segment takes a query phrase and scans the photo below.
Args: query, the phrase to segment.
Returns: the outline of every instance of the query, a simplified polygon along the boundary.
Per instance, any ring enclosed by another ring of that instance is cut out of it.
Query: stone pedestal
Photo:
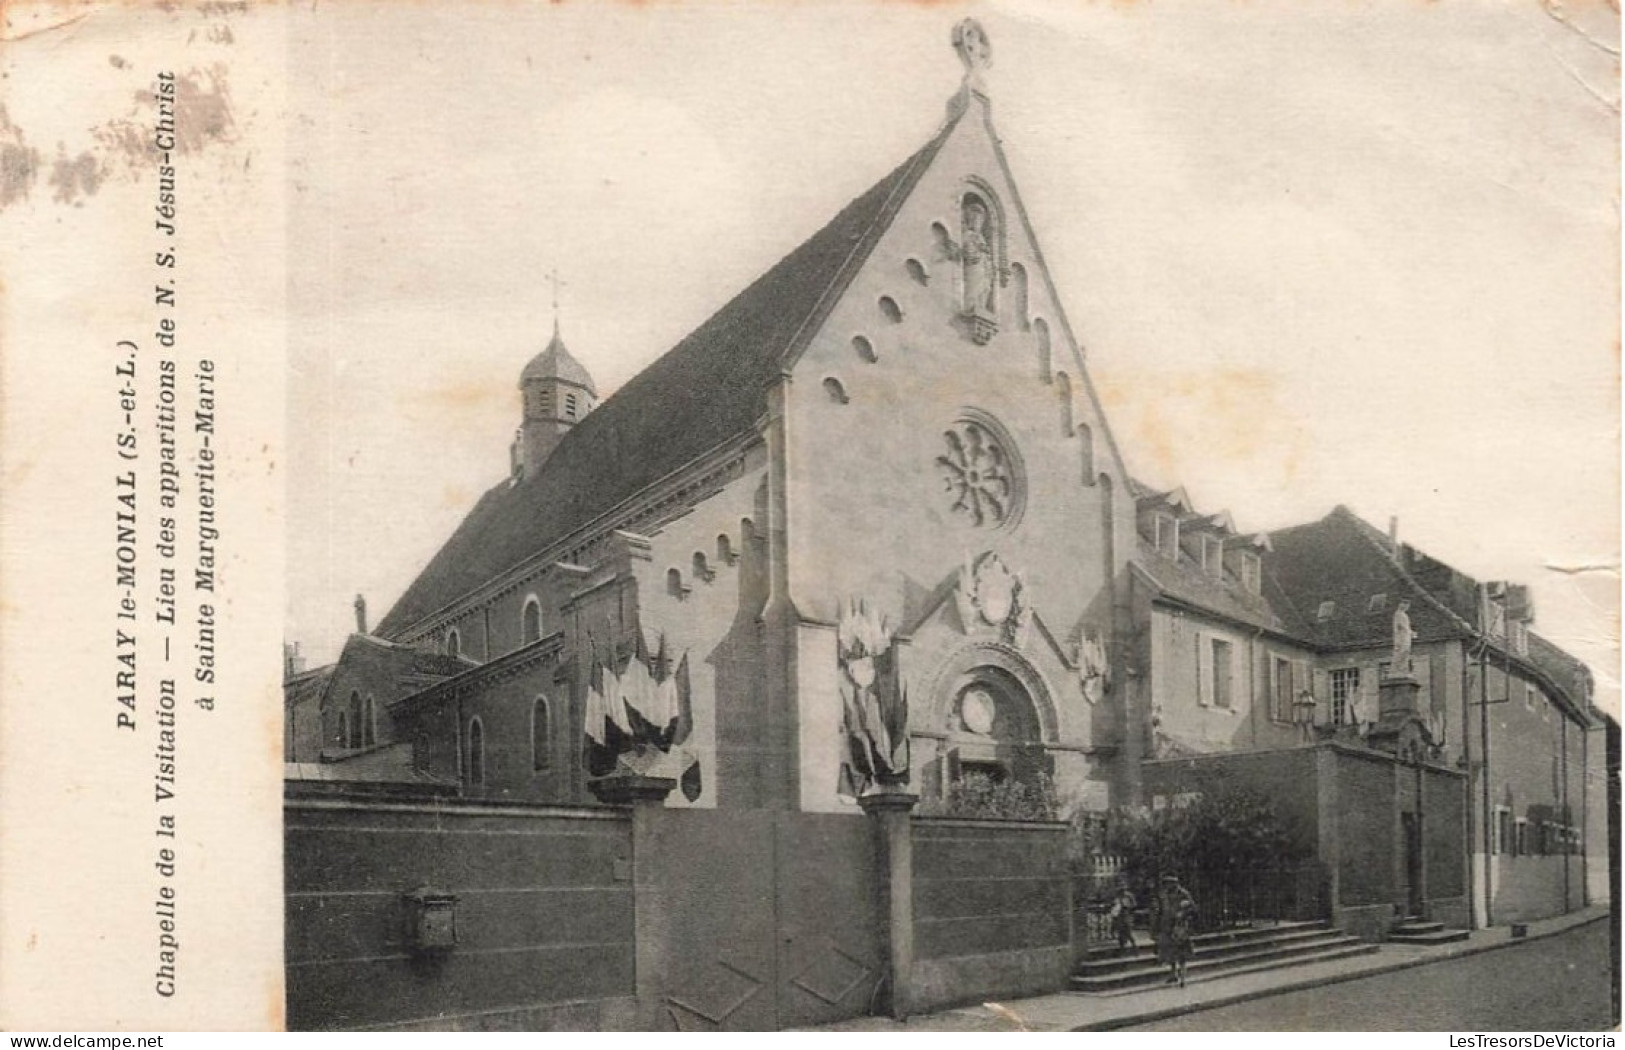
[[[1391,716],[1410,717],[1420,717],[1421,713],[1418,708],[1420,682],[1410,673],[1385,676],[1379,684],[1379,722],[1389,720]]]
[[[910,986],[914,960],[912,878],[912,845],[910,814],[920,798],[900,787],[883,787],[859,798],[859,805],[872,820],[876,831],[881,910],[887,921],[889,1009],[892,1018],[902,1021],[910,1015]]]
[[[665,854],[660,840],[665,831],[662,817],[666,798],[677,785],[676,779],[619,772],[587,782],[589,790],[605,804],[630,806],[632,819],[631,872],[635,921],[635,969],[634,992],[637,1004],[637,1025],[639,1030],[656,1031],[661,1023],[662,975],[668,962],[668,943],[670,939],[670,909],[659,867]]]
[[[1420,683],[1412,674],[1386,676],[1379,685],[1379,718],[1367,734],[1366,743],[1373,748],[1395,754],[1408,761],[1420,760],[1434,743],[1419,706]]]

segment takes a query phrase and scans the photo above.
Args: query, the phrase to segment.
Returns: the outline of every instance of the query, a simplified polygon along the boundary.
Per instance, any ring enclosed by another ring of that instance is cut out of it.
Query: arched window
[[[366,747],[374,746],[377,742],[376,735],[376,716],[374,698],[370,694],[363,700],[362,719],[362,735],[361,746]]]
[[[1052,361],[1051,342],[1049,325],[1041,317],[1031,323],[1036,336],[1039,354],[1040,372],[1040,378],[1045,382],[1052,382]]]
[[[704,582],[709,582],[715,578],[715,571],[711,569],[703,552],[694,552],[692,559],[692,571],[694,576]]]
[[[542,628],[541,607],[538,599],[533,595],[526,598],[522,613],[522,644],[530,644],[540,640],[542,636]]]
[[[836,377],[826,377],[823,381],[823,388],[831,400],[839,404],[848,404],[850,399],[842,383]]]
[[[353,690],[349,699],[349,732],[346,747],[354,749],[362,746],[363,731],[362,727],[363,705],[359,692]]]
[[[461,650],[460,635],[457,629],[453,628],[447,633],[445,646],[446,654],[451,656],[456,657],[461,655]]]
[[[337,741],[340,748],[349,748],[349,720],[347,711],[341,710],[338,715],[338,724]]]
[[[670,568],[667,573],[667,586],[668,594],[681,600],[689,593],[689,588],[684,584],[680,570],[676,568]]]
[[[551,728],[549,704],[545,696],[538,696],[533,703],[532,718],[532,734],[533,770],[540,771],[549,769],[551,765]]]
[[[467,782],[473,786],[482,786],[485,781],[485,753],[483,737],[483,726],[479,717],[475,716],[469,721],[467,762],[465,767]]]
[[[1020,263],[1011,263],[1010,270],[1013,296],[1017,322],[1022,329],[1029,329],[1031,325],[1029,301],[1029,287],[1027,271]]]
[[[724,565],[732,565],[736,563],[737,556],[732,547],[731,539],[726,533],[717,535],[716,544],[717,560]]]

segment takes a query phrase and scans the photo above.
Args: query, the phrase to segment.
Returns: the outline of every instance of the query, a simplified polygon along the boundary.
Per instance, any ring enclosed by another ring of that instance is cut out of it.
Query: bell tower
[[[515,482],[535,475],[568,431],[596,406],[598,398],[592,376],[567,349],[560,335],[557,314],[557,279],[555,274],[555,317],[552,337],[546,348],[526,365],[520,376],[519,387],[522,397],[522,420],[511,450],[512,477]]]

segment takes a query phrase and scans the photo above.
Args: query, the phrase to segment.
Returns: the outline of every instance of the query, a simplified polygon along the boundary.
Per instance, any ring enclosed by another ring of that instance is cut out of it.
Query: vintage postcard
[[[1610,3],[985,3],[8,3],[0,23],[0,1026],[25,1031],[1091,1030],[1605,1031],[1618,1025],[1620,14]]]

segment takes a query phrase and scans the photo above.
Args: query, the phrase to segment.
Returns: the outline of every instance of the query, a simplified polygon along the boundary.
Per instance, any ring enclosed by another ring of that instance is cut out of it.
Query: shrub
[[[948,785],[943,797],[926,801],[921,808],[922,815],[933,816],[990,819],[1047,821],[1055,820],[1060,807],[1053,782],[1048,776],[1041,777],[1035,785],[1014,779],[996,780],[983,773],[970,772]]]

